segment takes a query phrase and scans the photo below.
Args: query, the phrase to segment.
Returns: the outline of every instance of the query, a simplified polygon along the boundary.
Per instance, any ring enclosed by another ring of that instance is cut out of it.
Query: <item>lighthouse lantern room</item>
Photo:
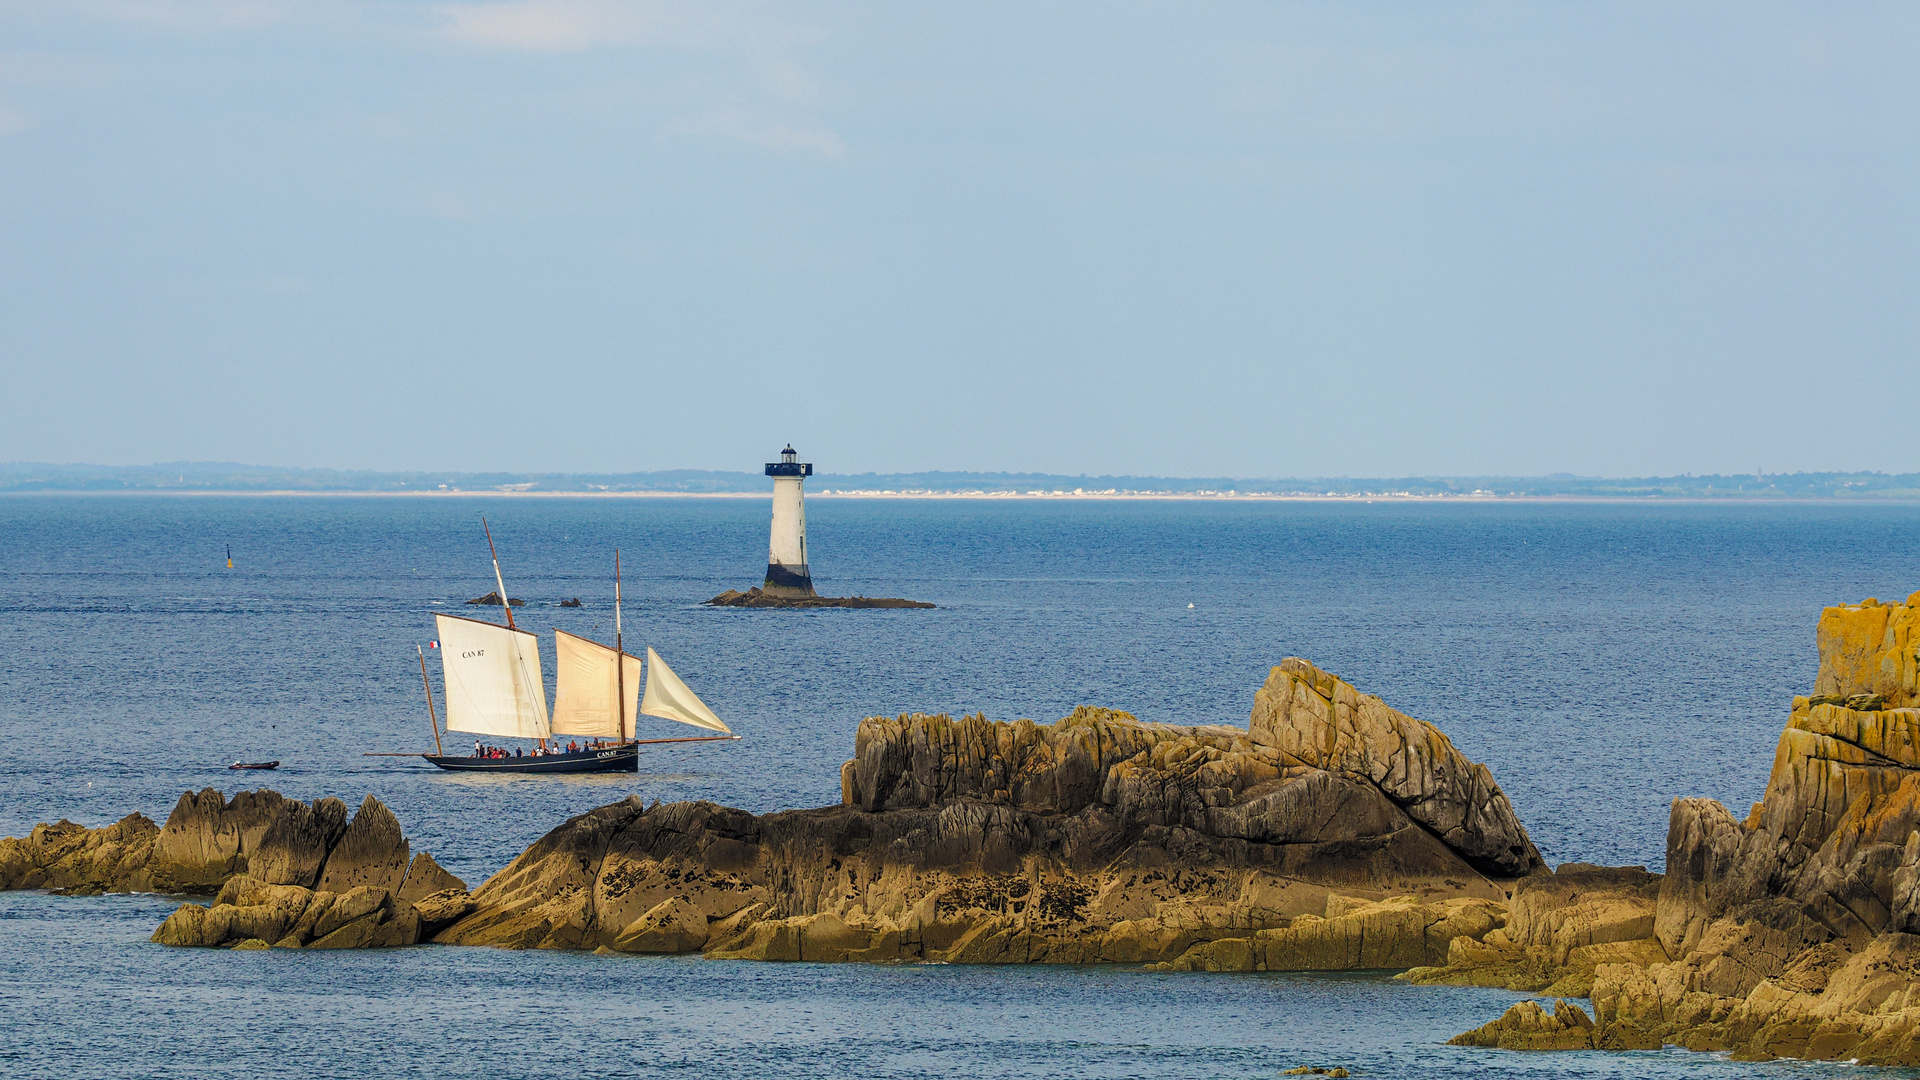
[[[810,579],[807,554],[803,486],[804,478],[812,474],[812,463],[800,463],[790,443],[780,454],[780,461],[766,464],[764,472],[775,480],[768,568],[763,588],[767,593],[785,597],[811,597],[816,595]]]

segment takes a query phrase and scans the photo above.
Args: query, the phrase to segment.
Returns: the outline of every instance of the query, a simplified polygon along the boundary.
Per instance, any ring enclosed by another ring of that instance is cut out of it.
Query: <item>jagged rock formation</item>
[[[1617,963],[1648,964],[1664,962],[1669,958],[1652,934],[1661,876],[1639,867],[1608,868],[1576,863],[1562,865],[1555,873],[1535,875],[1518,882],[1506,909],[1506,924],[1476,940],[1456,939],[1448,944],[1442,960],[1407,971],[1403,977],[1421,984],[1488,986],[1567,997],[1587,997],[1600,964]]]
[[[48,889],[82,895],[109,892],[168,891],[163,887],[157,888],[147,867],[159,827],[143,814],[134,813],[104,828],[92,829],[64,820],[56,824],[39,823],[25,838],[0,838],[0,889]]]
[[[472,899],[462,887],[423,893],[420,889],[396,891],[375,885],[359,885],[340,892],[266,883],[242,873],[227,880],[210,906],[186,903],[166,919],[150,938],[156,943],[180,947],[373,948],[412,945],[472,910]]]
[[[184,903],[155,932],[151,940],[167,945],[211,947],[250,944],[288,948],[361,948],[411,945],[467,913],[472,905],[463,882],[446,872],[425,852],[414,856],[392,812],[369,794],[350,822],[344,820],[344,804],[334,799],[318,800],[312,807],[265,792],[251,793],[254,802],[278,801],[279,812],[262,832],[259,845],[228,860],[229,871],[210,907]]]
[[[701,802],[647,807],[635,799],[601,808],[554,829],[473,894],[475,910],[435,938],[442,943],[703,953],[714,958],[975,962],[1167,962],[1171,967],[1260,970],[1402,966],[1439,961],[1454,938],[1476,940],[1501,925],[1510,878],[1540,870],[1539,857],[1486,769],[1467,762],[1435,728],[1397,713],[1302,660],[1288,660],[1270,675],[1248,728],[1147,725],[1124,713],[1085,707],[1053,725],[920,715],[864,720],[842,775],[843,806],[757,816]]]
[[[162,828],[138,813],[102,829],[89,829],[67,821],[37,825],[26,838],[0,838],[0,889],[47,888],[82,894],[109,892],[154,892],[193,895],[215,894],[230,876],[251,870],[261,880],[311,887],[348,825],[346,805],[336,799],[323,799],[309,805],[268,790],[236,792],[230,800],[212,788],[183,794]],[[391,821],[391,814],[371,797],[368,802]]]
[[[746,591],[728,590],[706,602],[710,606],[761,608],[857,608],[934,609],[936,604],[893,598],[839,597],[825,597],[814,595],[787,595],[755,586]]]
[[[1819,621],[1820,667],[1813,696],[1796,698],[1762,799],[1742,821],[1711,799],[1676,799],[1670,818],[1666,872],[1653,891],[1622,876],[1604,882],[1589,873],[1590,915],[1580,914],[1581,900],[1528,904],[1532,881],[1516,892],[1507,926],[1476,944],[1455,942],[1445,968],[1409,974],[1421,981],[1553,982],[1555,992],[1589,992],[1595,1010],[1587,1046],[1631,1048],[1674,1042],[1699,1050],[1728,1050],[1742,1060],[1782,1056],[1920,1065],[1920,787],[1920,679],[1916,678],[1920,593],[1901,605],[1863,604],[1827,608]],[[1583,927],[1606,931],[1606,949],[1638,956],[1582,954],[1603,945],[1578,946]],[[1504,1019],[1469,1035],[1477,1045],[1508,1045]],[[1530,1016],[1506,1027],[1530,1031]]]
[[[1540,867],[1543,862],[1486,766],[1468,761],[1434,725],[1404,715],[1303,660],[1289,658],[1280,665],[1258,693],[1249,731],[1255,743],[1276,748],[1286,761],[1365,780],[1469,862],[1488,873],[1518,876]]]
[[[1515,1003],[1500,1019],[1449,1040],[1450,1045],[1471,1046],[1521,1050],[1595,1049],[1595,1025],[1584,1010],[1563,999],[1555,1001],[1551,1013],[1532,1000]]]
[[[349,822],[345,803],[331,797],[306,804],[269,790],[238,792],[230,799],[208,789],[183,795],[163,828],[138,813],[101,829],[88,829],[70,822],[37,825],[28,837],[0,839],[0,889],[47,888],[78,894],[154,892],[217,896],[211,907],[184,904],[155,933],[153,941],[176,945],[231,945],[256,939],[268,945],[346,947],[409,944],[464,915],[472,907],[463,883],[443,869],[425,852],[413,855],[391,811],[370,795]]]

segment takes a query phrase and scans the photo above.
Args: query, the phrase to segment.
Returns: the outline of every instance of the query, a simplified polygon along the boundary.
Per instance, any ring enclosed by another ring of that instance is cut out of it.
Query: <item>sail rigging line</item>
[[[618,737],[623,744],[628,738],[625,715],[624,671],[625,667],[621,615],[621,581],[619,548],[614,549],[615,563],[615,631],[616,641],[615,652],[622,659],[615,664],[617,685],[616,710],[619,730]]]
[[[426,696],[426,700],[429,708],[430,726],[433,732],[436,745],[436,753],[444,757],[444,749],[441,741],[438,717],[434,705],[431,687],[424,658],[424,650],[416,643],[416,649],[419,659]]]
[[[511,603],[503,582],[496,550],[485,517],[481,515],[484,530],[485,530],[500,598],[500,602],[506,617],[506,624],[509,629],[516,629],[511,608]]]

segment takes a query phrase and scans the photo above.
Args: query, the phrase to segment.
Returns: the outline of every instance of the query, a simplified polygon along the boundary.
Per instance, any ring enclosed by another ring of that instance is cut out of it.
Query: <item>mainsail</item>
[[[448,730],[499,736],[544,739],[550,734],[536,635],[477,620],[435,613],[444,671]]]
[[[625,739],[635,731],[636,704],[642,680],[642,660],[626,654],[624,677],[625,700],[617,714],[614,703],[623,679],[615,665],[620,654],[602,644],[555,629],[557,675],[552,724],[553,733]]]
[[[666,664],[650,646],[647,651],[647,678],[642,702],[639,711],[644,714],[663,718],[730,735],[730,730]]]

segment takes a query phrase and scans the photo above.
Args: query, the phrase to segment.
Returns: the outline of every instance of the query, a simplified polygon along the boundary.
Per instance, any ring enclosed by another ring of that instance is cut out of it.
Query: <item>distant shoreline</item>
[[[917,491],[826,489],[806,492],[809,499],[929,501],[1054,501],[1411,503],[1482,504],[1489,503],[1746,504],[1895,505],[1920,503],[1920,496],[1904,495],[1821,496],[1755,495],[1660,495],[1384,493],[1363,494],[1327,493],[1092,491]],[[368,498],[457,498],[770,500],[772,492],[601,491],[537,491],[466,489],[404,491],[204,489],[144,489],[52,489],[0,491],[0,498],[147,497]]]
[[[1011,500],[1078,499],[1137,501],[1199,500],[1312,502],[1365,500],[1407,502],[1506,501],[1920,502],[1920,473],[1832,472],[1709,474],[1640,477],[1524,476],[1176,476],[949,470],[912,472],[813,472],[806,485],[815,498]],[[217,462],[181,462],[134,466],[0,462],[0,494],[107,494],[507,496],[768,498],[771,485],[761,471],[684,469],[589,473],[490,471],[390,471],[276,467]]]

